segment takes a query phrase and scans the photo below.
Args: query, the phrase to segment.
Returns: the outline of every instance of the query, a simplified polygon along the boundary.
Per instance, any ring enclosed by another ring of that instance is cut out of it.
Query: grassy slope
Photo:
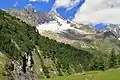
[[[79,74],[68,76],[61,77],[57,77],[49,79],[50,80],[120,80],[120,76],[119,73],[120,75],[120,70],[112,70],[110,71],[105,72],[99,71],[94,72],[96,71],[93,72],[89,72],[84,75],[83,74]]]
[[[0,80],[4,80],[5,78],[6,77],[2,75],[5,74],[5,67],[7,63],[8,59],[5,55],[0,52]]]

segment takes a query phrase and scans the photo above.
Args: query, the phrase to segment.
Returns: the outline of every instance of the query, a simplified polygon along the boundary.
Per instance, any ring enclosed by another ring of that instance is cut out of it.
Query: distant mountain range
[[[21,10],[20,11],[16,9],[6,10],[10,15],[11,13],[11,15],[21,19],[22,20],[29,24],[33,26],[35,26],[39,24],[43,24],[43,23],[47,22],[47,23],[53,20],[48,14],[48,13],[40,11],[37,11],[32,8],[25,8]]]
[[[116,38],[119,38],[120,36],[120,30],[119,25],[109,24],[97,23],[91,24],[87,24],[81,23],[81,24],[71,21],[65,20],[54,10],[50,11],[50,13],[43,12],[34,10],[33,8],[25,8],[21,10],[21,11],[13,9],[9,10],[6,11],[13,16],[17,17],[29,24],[33,26],[36,26],[39,31],[40,34],[44,33],[45,31],[49,31],[53,32],[57,34],[60,34],[58,35],[68,39],[76,40],[80,40],[86,36],[87,35],[97,36],[101,34],[103,34],[107,32],[111,32]]]

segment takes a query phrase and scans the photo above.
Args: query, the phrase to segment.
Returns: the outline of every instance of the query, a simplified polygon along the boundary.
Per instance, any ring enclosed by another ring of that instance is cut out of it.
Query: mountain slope
[[[117,70],[113,70],[104,72],[100,71],[88,72],[84,75],[85,74],[76,74],[68,76],[60,77],[56,77],[48,80],[83,80],[87,79],[92,80],[119,80],[120,79],[119,74],[120,74],[120,70],[119,69]]]
[[[20,11],[16,9],[14,9],[6,10],[7,13],[11,14],[11,15],[21,19],[22,20],[29,24],[33,26],[35,26],[39,24],[47,23],[53,20],[53,18],[51,17],[49,17],[48,13],[40,11],[37,11],[32,8],[25,8],[21,10]]]
[[[72,30],[69,30],[69,28],[67,28],[68,32],[72,35],[84,34],[85,36],[82,37],[82,40],[77,42],[76,45],[81,46],[81,42],[84,46],[84,44],[88,46],[88,48],[84,47],[76,47],[78,48],[73,47],[68,44],[60,43],[54,40],[52,40],[47,37],[42,36],[39,34],[40,32],[35,26],[31,27],[33,26],[27,24],[21,20],[17,18],[11,16],[3,11],[0,11],[0,38],[0,47],[1,45],[0,51],[7,56],[8,56],[8,58],[13,60],[11,64],[8,66],[7,71],[8,71],[10,76],[8,77],[12,77],[15,80],[19,78],[23,80],[26,76],[28,80],[29,79],[34,80],[36,77],[41,79],[42,78],[48,78],[56,76],[63,76],[81,72],[92,70],[106,70],[110,68],[116,68],[120,66],[119,50],[120,43],[113,35],[112,38],[108,37],[104,37],[101,33],[100,36],[95,34],[94,29],[93,31],[87,27],[85,28],[78,27],[74,25],[70,27],[71,24],[68,22],[61,19],[55,20],[55,24],[53,25],[56,25],[60,27],[66,27],[67,26],[62,26],[61,24],[69,26]],[[89,42],[89,39],[94,40],[91,42]],[[61,30],[56,33],[60,34]],[[23,75],[17,74],[18,72],[22,74]],[[62,31],[66,30],[66,28],[62,28],[64,29]],[[62,21],[64,22],[62,24],[61,20]],[[11,67],[11,66],[15,66],[16,67]],[[16,77],[16,76],[20,76],[21,77]],[[89,33],[85,32],[89,31]],[[75,32],[78,31],[79,33]],[[43,24],[41,25],[46,25],[44,24]],[[91,37],[96,37],[94,38]]]
[[[89,48],[93,47],[94,45],[93,44],[98,42],[102,42],[104,43],[105,38],[109,42],[110,42],[109,44],[113,43],[117,48],[117,52],[119,52],[118,47],[119,49],[118,42],[116,45],[116,42],[111,42],[110,38],[109,40],[106,38],[109,37],[112,39],[114,40],[114,36],[117,39],[119,39],[119,31],[120,31],[118,26],[120,25],[115,25],[111,24],[107,25],[107,27],[103,29],[95,29],[93,25],[91,25],[79,24],[72,21],[63,20],[61,16],[55,11],[52,11],[48,14],[51,19],[53,19],[53,20],[47,23],[43,23],[43,24],[36,25],[36,27],[41,35],[48,37],[51,39],[54,39],[58,41],[59,42],[61,42],[66,43],[78,48]],[[99,49],[99,46],[95,46],[96,47]],[[113,47],[110,47],[111,51]],[[38,17],[42,17],[44,16],[40,16]],[[101,26],[103,25],[99,25],[99,27]],[[100,44],[104,46],[104,44]],[[110,37],[112,36],[112,38]],[[109,49],[109,46],[108,47]],[[109,51],[108,52],[109,54]]]
[[[10,59],[9,62],[8,66],[5,66],[5,68],[8,73],[2,76],[7,76],[8,80],[12,78],[14,80],[20,79],[25,80],[26,80],[25,77],[30,80],[33,80],[37,78],[35,77],[43,78],[47,77],[48,78],[53,76],[62,75],[67,75],[78,72],[82,72],[81,71],[80,63],[82,65],[85,70],[89,70],[89,67],[87,67],[88,63],[88,61],[90,61],[93,56],[93,55],[88,52],[83,50],[77,49],[69,45],[61,43],[59,43],[46,37],[41,36],[36,28],[31,26],[16,18],[11,16],[3,11],[1,9],[0,12],[0,50],[2,54],[4,54]],[[15,77],[18,76],[20,77]]]

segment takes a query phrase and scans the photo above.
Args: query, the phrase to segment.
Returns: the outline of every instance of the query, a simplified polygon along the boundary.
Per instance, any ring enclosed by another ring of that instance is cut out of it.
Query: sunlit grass
[[[48,79],[49,80],[120,80],[120,70],[119,69],[117,70],[106,71],[104,72],[100,71],[96,71],[88,72],[84,74],[76,74],[68,76],[61,76],[60,78],[60,76]]]

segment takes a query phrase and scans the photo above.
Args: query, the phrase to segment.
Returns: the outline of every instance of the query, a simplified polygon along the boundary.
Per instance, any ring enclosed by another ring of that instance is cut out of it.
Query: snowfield
[[[39,33],[42,33],[46,31],[51,31],[55,33],[60,33],[65,32],[69,29],[73,30],[81,34],[96,34],[94,33],[90,33],[83,30],[81,30],[74,27],[78,27],[80,27],[78,28],[83,27],[74,22],[68,23],[67,22],[67,21],[60,18],[61,17],[56,17],[56,20],[52,21],[48,23],[41,24],[35,27],[38,29]],[[73,27],[69,26],[72,24],[75,24],[75,26]]]
[[[41,33],[45,31],[50,31],[58,33],[65,30],[70,29],[76,29],[74,27],[70,27],[70,24],[66,24],[68,23],[62,19],[61,19],[58,17],[57,16],[58,21],[52,21],[48,23],[42,24],[38,26],[36,26],[39,31],[39,33]],[[61,25],[59,25],[60,22]],[[58,23],[57,24],[57,22],[58,22]]]
[[[51,23],[47,23],[37,26],[37,30],[38,28],[39,32],[48,31],[58,32],[69,29],[75,29],[72,27],[69,26],[71,25],[64,23],[63,22],[61,26],[59,25],[57,24],[59,23],[53,22],[49,22]]]

